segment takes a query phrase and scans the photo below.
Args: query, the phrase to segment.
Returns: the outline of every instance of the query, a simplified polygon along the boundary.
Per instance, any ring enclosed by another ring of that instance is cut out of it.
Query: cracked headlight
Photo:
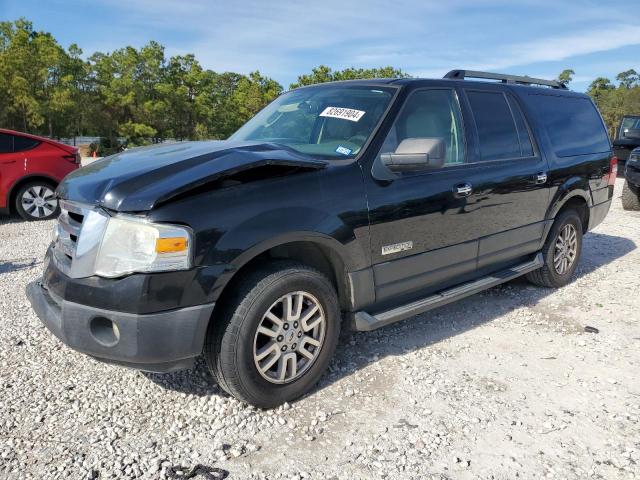
[[[95,262],[95,274],[104,277],[113,278],[136,272],[155,272],[175,270],[185,270],[191,267],[191,253],[192,237],[190,229],[180,226],[150,223],[135,217],[123,215],[109,218]]]

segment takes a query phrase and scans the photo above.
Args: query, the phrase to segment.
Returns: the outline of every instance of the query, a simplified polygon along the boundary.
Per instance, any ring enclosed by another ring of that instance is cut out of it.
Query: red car
[[[80,166],[80,157],[76,148],[49,139],[5,129],[0,129],[0,213],[16,212],[26,220],[43,220],[55,217],[59,212],[58,202],[55,196],[55,190],[58,184],[66,175]]]

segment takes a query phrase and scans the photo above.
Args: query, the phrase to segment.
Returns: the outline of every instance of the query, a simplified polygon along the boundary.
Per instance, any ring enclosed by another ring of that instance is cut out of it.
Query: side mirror
[[[381,159],[385,166],[393,172],[405,172],[418,171],[429,169],[441,168],[444,164],[446,147],[444,140],[441,138],[408,138],[400,142],[394,153],[385,153],[381,155]]]
[[[623,134],[625,138],[637,140],[640,139],[640,129],[626,129]]]

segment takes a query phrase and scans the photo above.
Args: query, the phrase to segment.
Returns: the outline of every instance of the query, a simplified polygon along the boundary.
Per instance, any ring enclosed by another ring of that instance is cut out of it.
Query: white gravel
[[[222,394],[202,365],[194,370],[164,376],[147,374],[102,364],[63,346],[42,325],[31,310],[24,293],[26,283],[39,277],[53,222],[30,223],[4,218],[0,222],[0,479],[165,478],[167,466],[203,464],[227,469],[232,479],[372,478],[505,479],[523,478],[594,479],[640,478],[640,249],[640,214],[622,211],[619,198],[622,184],[619,179],[614,207],[604,223],[585,238],[583,256],[574,283],[558,291],[536,288],[519,280],[376,333],[345,335],[329,373],[314,392],[292,405],[272,411],[258,411]],[[599,334],[583,332],[586,325],[598,328]]]

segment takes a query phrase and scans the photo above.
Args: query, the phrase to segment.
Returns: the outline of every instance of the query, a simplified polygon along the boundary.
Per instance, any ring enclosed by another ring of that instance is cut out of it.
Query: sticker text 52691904
[[[326,107],[320,115],[322,117],[328,117],[349,120],[354,122],[358,122],[366,112],[364,111],[354,109],[338,107],[331,107]]]

